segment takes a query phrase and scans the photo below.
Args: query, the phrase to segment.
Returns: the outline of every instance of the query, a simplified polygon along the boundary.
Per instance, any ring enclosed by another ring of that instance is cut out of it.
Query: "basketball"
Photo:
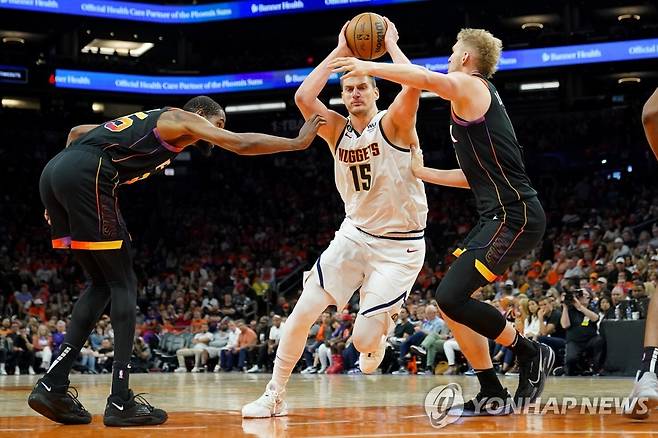
[[[366,12],[356,16],[350,21],[346,30],[346,38],[348,46],[355,56],[361,59],[371,60],[379,58],[386,53],[384,38],[387,28],[386,22],[382,16],[374,13]]]

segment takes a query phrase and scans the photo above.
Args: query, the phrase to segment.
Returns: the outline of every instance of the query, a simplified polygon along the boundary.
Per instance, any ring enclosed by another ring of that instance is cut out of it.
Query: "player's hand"
[[[320,127],[326,124],[326,119],[319,115],[315,114],[310,119],[305,122],[300,131],[296,139],[298,146],[296,149],[299,150],[308,148],[316,136]]]
[[[385,34],[384,41],[387,48],[397,44],[399,37],[398,31],[394,23],[390,21],[387,17],[382,17],[387,24],[387,30]]]
[[[416,145],[412,145],[410,149],[411,151],[411,169],[414,175],[424,167],[424,161],[423,156],[422,149]]]
[[[50,227],[51,223],[51,220],[48,212],[46,208],[44,211],[44,218]]]
[[[340,57],[342,58],[337,58],[330,63],[329,66],[332,70],[333,73],[338,73],[345,72],[343,78],[370,75],[370,68],[373,63],[360,60],[354,57]]]
[[[346,35],[346,30],[349,24],[348,20],[343,26],[338,36],[338,43],[337,48],[341,56],[347,56],[351,57],[355,55],[353,53],[347,44]]]

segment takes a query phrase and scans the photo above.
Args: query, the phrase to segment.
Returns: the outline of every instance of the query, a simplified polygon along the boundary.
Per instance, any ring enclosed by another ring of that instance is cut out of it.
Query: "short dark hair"
[[[200,111],[205,117],[217,115],[224,113],[224,108],[211,98],[207,96],[196,96],[188,101],[184,106],[183,109],[190,112],[195,112]]]

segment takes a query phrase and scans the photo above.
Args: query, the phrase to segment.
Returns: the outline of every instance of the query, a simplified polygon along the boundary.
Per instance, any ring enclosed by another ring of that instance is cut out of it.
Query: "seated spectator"
[[[59,350],[66,334],[66,323],[62,320],[58,320],[56,324],[56,332],[52,334],[53,353],[56,357],[59,353]]]
[[[6,366],[6,362],[9,354],[13,349],[13,345],[9,336],[12,332],[11,325],[9,318],[4,318],[0,327],[0,375],[7,375]]]
[[[149,346],[141,336],[137,332],[136,334],[130,362],[132,368],[131,373],[149,373],[151,357],[151,350]]]
[[[573,290],[573,303],[567,303],[567,294],[563,294],[561,325],[566,331],[566,375],[578,375],[590,370],[582,369],[582,353],[588,353],[592,362],[592,373],[600,373],[604,342],[602,337],[598,334],[597,323],[599,315],[588,308],[591,294],[586,290]]]
[[[112,372],[112,368],[114,353],[113,344],[110,338],[107,337],[102,340],[101,344],[101,348],[96,352],[95,356],[97,360],[97,367],[103,374]]]
[[[197,373],[202,371],[202,359],[202,352],[206,350],[213,339],[213,334],[209,332],[209,328],[207,323],[203,323],[200,328],[200,332],[194,334],[192,341],[192,348],[182,348],[176,351],[176,354],[179,366],[174,371],[178,373],[187,372],[185,361],[185,357],[192,356],[194,357],[194,366],[190,372]]]
[[[415,326],[415,333],[408,338],[401,344],[398,362],[399,364],[399,370],[394,372],[393,374],[409,374],[406,368],[407,358],[407,354],[409,353],[411,345],[420,345],[427,335],[431,333],[439,333],[445,324],[445,322],[437,315],[437,308],[433,305],[430,304],[426,306],[424,311],[425,317],[420,326]]]
[[[599,312],[598,310],[599,318],[598,324],[600,328],[600,321],[607,319],[615,319],[614,309],[611,304],[611,298],[607,296],[604,296],[599,299]]]
[[[256,360],[254,364],[247,372],[250,373],[255,373],[268,370],[273,367],[273,363],[279,343],[281,335],[282,323],[282,318],[278,315],[274,315],[272,318],[272,325],[267,328],[266,342],[259,347]]]
[[[47,371],[50,366],[52,355],[52,337],[46,325],[40,324],[37,330],[37,333],[32,336],[32,342],[35,354],[36,357],[41,359],[41,368]]]
[[[20,321],[12,321],[12,332],[9,336],[13,345],[11,352],[8,356],[7,367],[14,366],[14,375],[27,374],[34,375],[35,373],[33,368],[34,358],[34,350],[32,342],[27,332],[27,328],[21,325]]]
[[[413,323],[409,319],[409,311],[404,307],[399,310],[398,318],[395,325],[392,336],[389,337],[388,340],[394,347],[399,347],[409,336],[413,335],[415,331]]]
[[[239,334],[235,344],[228,344],[221,352],[221,368],[225,371],[232,371],[236,357],[238,358],[237,368],[242,371],[246,371],[246,367],[248,347],[255,344],[257,340],[257,335],[252,329],[247,326],[244,320],[237,320],[236,324]]]
[[[555,308],[550,297],[540,297],[538,301],[539,307],[537,314],[539,321],[539,336],[537,336],[537,341],[548,345],[554,352],[556,356],[556,366],[561,367],[564,363],[564,351],[566,343],[566,332],[561,323],[561,311]]]
[[[444,353],[444,343],[452,337],[450,330],[447,324],[444,324],[438,332],[431,332],[423,340],[420,346],[412,346],[411,349],[420,354],[425,359],[418,374],[434,374],[434,365],[437,354]]]
[[[443,373],[443,375],[452,375],[457,374],[458,370],[456,363],[456,351],[462,351],[456,339],[452,338],[445,341],[443,345],[445,355],[447,359],[448,364],[448,368]]]
[[[97,374],[96,367],[96,356],[98,355],[97,351],[101,348],[94,349],[91,344],[91,343],[88,339],[83,346],[80,352],[80,365],[82,368],[82,374]]]
[[[308,337],[309,341],[303,353],[304,361],[306,365],[305,369],[300,372],[303,374],[318,372],[314,365],[315,363],[315,352],[324,341],[331,331],[331,312],[326,311],[321,314],[318,321],[312,327]]]
[[[213,339],[210,341],[206,350],[202,352],[202,362],[207,364],[209,359],[213,359],[218,358],[221,350],[224,347],[228,344],[230,335],[228,327],[228,319],[226,317],[220,321],[215,330],[210,325],[209,329],[213,335]],[[218,363],[214,370],[215,371],[219,371],[219,365]]]
[[[624,288],[618,285],[612,289],[611,296],[611,305],[613,309],[614,319],[621,320],[626,318],[627,310],[626,312],[627,304],[625,298]]]
[[[637,280],[633,282],[632,295],[632,306],[631,319],[646,319],[647,315],[650,298],[646,294],[644,283],[641,281]],[[637,311],[637,315],[633,314]],[[635,318],[636,315],[640,318]]]
[[[92,350],[96,351],[101,348],[101,343],[104,337],[105,337],[104,332],[104,327],[105,323],[103,321],[99,321],[96,325],[94,331],[90,334],[89,338],[90,346]]]
[[[229,338],[225,346],[220,349],[220,362],[215,369],[216,372],[221,371],[231,371],[233,367],[233,353],[237,347],[238,342],[241,332],[234,321],[229,320],[228,323]]]
[[[254,330],[247,326],[244,320],[240,320],[237,325],[241,333],[238,338],[238,344],[235,352],[238,356],[237,368],[241,371],[247,371],[248,360],[248,354],[250,350],[258,342],[258,336]]]
[[[345,369],[349,372],[355,368],[355,364],[352,363],[353,355],[352,351],[348,355],[351,362],[346,366],[343,354],[351,337],[353,329],[353,318],[351,314],[346,311],[340,315],[341,321],[336,321],[337,325],[334,330],[325,342],[318,348],[318,354],[321,358],[320,353],[322,349],[324,358],[328,360],[323,363],[319,373],[335,374],[342,373]],[[354,374],[356,371],[352,371]]]

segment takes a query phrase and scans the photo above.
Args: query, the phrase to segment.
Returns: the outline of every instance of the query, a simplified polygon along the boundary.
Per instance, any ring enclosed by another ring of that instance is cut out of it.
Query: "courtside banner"
[[[312,69],[303,67],[302,69],[206,76],[151,76],[56,69],[55,82],[56,87],[106,91],[159,94],[180,94],[219,93],[279,89],[299,86]],[[507,51],[503,52],[499,66],[501,70],[514,70],[565,66],[603,62],[615,62],[654,58],[658,58],[658,39],[646,39],[629,41]],[[447,71],[447,57],[412,59],[413,64],[421,65],[431,70],[443,72]],[[332,74],[329,83],[338,82],[338,74]]]
[[[341,8],[375,6],[415,2],[423,2],[429,0],[298,0],[276,1],[269,0],[255,1],[238,1],[187,6],[159,5],[108,0],[0,0],[0,9],[7,9],[62,14],[169,24],[183,24],[241,19],[277,15],[331,10]]]

